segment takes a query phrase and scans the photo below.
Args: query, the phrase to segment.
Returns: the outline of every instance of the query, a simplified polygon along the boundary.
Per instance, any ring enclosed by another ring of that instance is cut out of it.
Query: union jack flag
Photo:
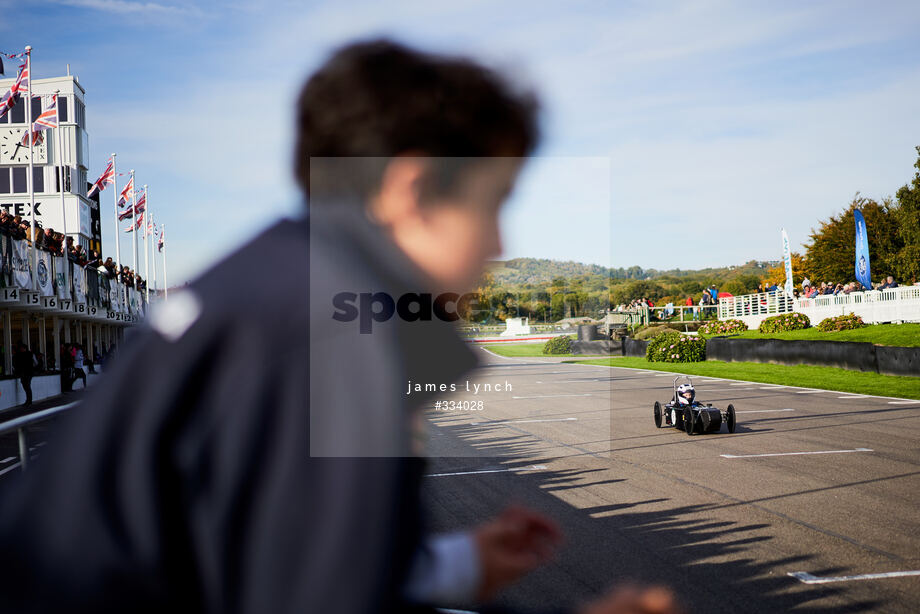
[[[95,182],[89,191],[86,197],[90,197],[98,191],[100,192],[104,189],[106,185],[114,183],[114,159],[110,158],[107,163],[106,168]]]
[[[128,206],[134,195],[134,178],[133,175],[123,189],[117,202],[117,208],[123,208]]]
[[[43,141],[43,136],[41,131],[51,128],[58,128],[58,117],[56,105],[57,101],[57,94],[53,94],[49,105],[36,119],[31,128],[32,142],[33,145],[40,145]],[[21,142],[22,146],[28,146],[29,136],[28,132],[23,135]]]
[[[118,219],[122,221],[126,219],[132,219],[136,214],[140,214],[144,212],[146,207],[146,189],[134,207],[129,207],[123,211],[118,215]]]
[[[127,233],[129,232],[133,232],[141,227],[142,223],[143,223],[144,213],[140,212],[137,217],[137,221],[128,227],[123,230]]]
[[[58,128],[57,98],[58,98],[57,94],[53,94],[51,98],[50,103],[40,115],[36,119],[32,126],[33,133],[50,128]]]
[[[41,131],[30,131],[27,129],[23,134],[20,143],[23,146],[29,146],[29,138],[31,134],[32,145],[35,146],[41,145],[44,141],[44,137]]]
[[[138,200],[134,208],[135,213],[143,213],[146,209],[146,188],[143,193]]]
[[[156,226],[153,219],[153,215],[149,216],[148,222],[145,233],[145,237],[149,235],[152,236],[156,236]]]
[[[7,92],[0,99],[0,120],[15,106],[20,97],[19,94],[28,88],[28,68],[26,64],[22,64],[19,68],[17,79]]]

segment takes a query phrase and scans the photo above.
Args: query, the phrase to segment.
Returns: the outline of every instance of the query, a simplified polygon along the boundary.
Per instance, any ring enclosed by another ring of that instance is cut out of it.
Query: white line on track
[[[469,423],[475,426],[480,425],[484,425],[486,426],[519,423],[529,423],[552,422],[573,421],[577,421],[577,418],[571,417],[567,418],[543,419],[530,419],[512,420],[498,421],[476,422]]]
[[[512,396],[511,399],[532,399],[545,398],[568,397],[575,397],[592,396],[592,394],[588,393],[582,394],[565,394],[547,395],[525,396]]]
[[[737,382],[739,383],[733,383],[729,385],[731,386],[745,386],[750,385],[746,382]]]
[[[550,384],[573,383],[592,382],[603,381],[607,381],[609,380],[598,378],[588,378],[590,379],[567,380],[540,381],[534,382],[540,384],[548,383]]]
[[[795,578],[806,584],[819,584],[851,581],[916,576],[920,576],[920,570],[914,570],[910,571],[904,571],[853,575],[849,576],[823,577],[818,577],[806,572],[788,572],[787,575]]]
[[[890,401],[887,403],[892,404],[916,404],[920,403],[920,400],[904,400],[902,401]]]
[[[483,474],[507,472],[529,471],[546,470],[546,465],[533,465],[527,468],[510,468],[504,469],[484,470],[461,472],[430,474],[423,477],[440,477],[464,475]]]
[[[873,449],[861,448],[856,449],[842,450],[812,451],[802,452],[767,453],[761,454],[740,455],[722,454],[721,457],[730,459],[743,458],[766,457],[801,455],[833,454],[842,453],[865,452],[873,452]]]
[[[816,393],[829,392],[826,390],[800,390],[802,391],[797,391],[796,394],[812,394]]]
[[[736,413],[759,413],[780,412],[786,412],[797,411],[792,408],[785,408],[783,409],[779,409],[757,410],[737,410]]]
[[[1,476],[19,467],[22,463],[18,462],[6,468],[1,471],[0,472],[0,476]]]
[[[847,395],[845,396],[839,396],[836,398],[841,399],[861,399],[868,398],[868,395]]]

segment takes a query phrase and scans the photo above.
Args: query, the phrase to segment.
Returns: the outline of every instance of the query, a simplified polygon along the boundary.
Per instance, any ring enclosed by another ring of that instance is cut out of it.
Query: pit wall
[[[761,339],[712,338],[708,340],[706,350],[707,360],[716,360],[728,362],[748,362],[793,365],[801,364],[833,367],[891,375],[920,377],[920,347],[902,347],[878,346],[871,343]],[[626,338],[623,343],[622,352],[623,356],[644,357],[648,342]]]

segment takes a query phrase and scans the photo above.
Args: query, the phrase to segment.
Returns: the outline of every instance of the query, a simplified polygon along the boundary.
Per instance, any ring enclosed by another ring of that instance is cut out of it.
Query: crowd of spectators
[[[860,292],[866,290],[860,283],[853,281],[847,283],[821,282],[819,286],[806,278],[802,283],[802,289],[801,293],[796,289],[795,294],[796,298],[813,298],[826,295],[846,295],[856,292]],[[899,285],[890,274],[885,280],[873,285],[873,290],[881,290],[897,288]]]
[[[69,261],[80,267],[97,269],[110,279],[116,279],[128,287],[142,291],[146,289],[146,281],[127,265],[119,267],[110,257],[103,261],[98,253],[93,250],[87,251],[83,245],[76,244],[71,236],[65,236],[51,228],[45,229],[37,222],[34,234],[30,222],[19,215],[11,215],[7,210],[0,210],[0,234],[5,234],[16,240],[24,240],[35,244],[35,248],[59,256],[66,256]]]

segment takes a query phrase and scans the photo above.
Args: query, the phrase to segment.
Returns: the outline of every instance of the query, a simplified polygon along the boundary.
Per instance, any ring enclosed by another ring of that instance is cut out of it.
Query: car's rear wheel
[[[654,405],[654,418],[655,424],[657,428],[662,428],[662,411],[661,407],[660,402],[656,401]]]
[[[729,404],[726,410],[726,421],[729,434],[730,433],[734,433],[736,429],[736,413],[733,405]]]
[[[684,426],[682,420],[683,415],[678,413],[675,408],[671,408],[670,412],[672,425],[680,430],[684,430]]]
[[[693,436],[696,430],[696,424],[693,413],[690,408],[685,409],[683,414],[684,424],[685,429],[688,435]]]

